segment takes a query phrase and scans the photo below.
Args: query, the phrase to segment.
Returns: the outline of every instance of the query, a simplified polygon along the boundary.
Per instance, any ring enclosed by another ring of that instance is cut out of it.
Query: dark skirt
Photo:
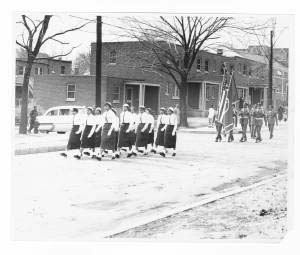
[[[164,124],[160,124],[158,128],[157,133],[155,144],[157,146],[164,146],[164,133],[166,132],[160,130],[164,127]]]
[[[135,145],[136,141],[136,134],[134,130],[133,130],[129,132],[130,140],[130,146],[131,146]]]
[[[164,147],[167,148],[171,148],[176,149],[176,144],[177,134],[176,132],[174,136],[173,137],[172,133],[174,129],[174,125],[167,125],[167,127],[165,131],[164,138]]]
[[[148,128],[143,132],[140,131],[144,128],[145,124],[146,123],[140,123],[138,126],[137,130],[136,139],[136,147],[146,147],[148,143],[149,129],[149,125]]]
[[[96,131],[94,135],[95,141],[95,147],[100,147],[101,145],[101,141],[102,127],[101,127],[97,133]],[[96,129],[98,128],[97,126]]]
[[[101,149],[106,150],[115,150],[116,138],[116,132],[114,130],[112,131],[110,136],[108,136],[108,131],[110,130],[112,123],[105,123],[102,129],[101,144]]]
[[[79,130],[80,126],[81,125],[73,125],[73,126],[70,133],[68,142],[67,146],[67,150],[78,149],[80,148],[81,141],[80,140],[81,134],[77,134],[75,133]]]
[[[150,134],[149,132],[148,139],[147,145],[148,144],[153,144],[154,142],[154,130],[152,130]]]
[[[93,126],[91,125],[86,125],[83,132],[81,140],[81,144],[80,147],[83,148],[94,148],[95,146],[95,140],[94,135],[96,134],[93,134],[89,139],[88,136]]]
[[[119,148],[126,147],[130,147],[131,145],[131,136],[130,132],[126,133],[127,129],[128,131],[129,123],[123,123],[122,125],[121,123],[118,139],[118,146]]]

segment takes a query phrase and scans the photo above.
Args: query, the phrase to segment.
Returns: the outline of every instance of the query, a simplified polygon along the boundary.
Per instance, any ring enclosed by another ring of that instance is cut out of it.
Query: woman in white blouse
[[[131,155],[130,149],[131,149],[131,132],[133,124],[133,120],[131,112],[129,110],[129,106],[128,104],[124,104],[123,106],[123,110],[120,115],[120,126],[118,140],[118,152],[117,150],[118,155],[120,155],[120,151],[122,148],[126,148],[127,152],[127,157],[130,157]]]
[[[147,147],[148,138],[150,126],[148,114],[145,112],[145,108],[144,106],[140,106],[139,109],[140,112],[138,116],[138,125],[136,131],[136,147],[141,154],[142,152],[145,156],[147,153],[146,149]]]
[[[152,114],[151,108],[147,108],[146,110],[147,116],[148,114],[149,128],[149,133],[148,137],[147,146],[146,150],[152,152],[156,153],[155,152],[155,151],[153,147],[154,141],[154,118]]]
[[[164,148],[164,136],[165,130],[167,126],[169,118],[167,114],[167,110],[164,107],[160,108],[160,113],[157,120],[157,131],[155,143],[155,152],[160,151],[165,151],[161,149]]]
[[[94,132],[96,127],[95,121],[93,113],[93,108],[91,107],[87,107],[86,112],[86,117],[84,123],[84,128],[81,136],[80,153],[80,154],[74,156],[75,158],[80,159],[81,159],[83,154],[87,155],[88,156],[92,156],[95,144],[94,136]]]
[[[69,138],[66,150],[66,151],[59,154],[62,156],[67,157],[68,155],[68,151],[71,150],[78,149],[80,148],[81,140],[80,141],[81,135],[82,127],[84,124],[84,119],[80,115],[77,108],[73,108],[72,112],[73,116],[73,119],[72,128],[70,132]]]
[[[99,160],[101,160],[102,154],[105,150],[113,151],[112,152],[112,160],[115,159],[115,154],[116,134],[115,130],[116,128],[116,116],[114,112],[112,111],[112,107],[111,103],[107,102],[104,106],[105,111],[103,114],[103,121],[102,134],[101,139],[100,156]]]
[[[176,113],[175,115],[174,110],[172,107],[169,107],[167,112],[168,114],[168,123],[165,130],[164,139],[164,143],[165,151],[160,153],[161,156],[165,157],[165,155],[167,151],[167,149],[172,149],[173,151],[172,156],[175,156],[176,154],[176,144],[177,134],[176,136],[177,130],[177,125],[178,125]]]
[[[101,108],[99,107],[98,106],[95,110],[95,115],[94,115],[96,127],[95,130],[95,136],[94,134],[95,142],[95,151],[94,155],[97,159],[101,158],[100,154],[101,138],[102,129],[103,123],[103,116],[101,114]]]

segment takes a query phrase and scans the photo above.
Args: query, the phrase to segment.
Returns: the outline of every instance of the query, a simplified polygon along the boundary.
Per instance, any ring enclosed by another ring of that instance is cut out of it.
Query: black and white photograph
[[[110,241],[191,242],[220,241],[280,243],[285,237],[291,227],[290,209],[291,185],[294,173],[291,161],[294,112],[294,81],[290,75],[293,70],[291,59],[294,35],[293,16],[286,14],[267,14],[201,13],[201,8],[195,8],[195,13],[158,13],[54,12],[15,12],[13,21],[14,33],[13,38],[14,60],[13,80],[14,100],[10,103],[13,110],[13,154],[11,174],[11,238],[15,241]]]

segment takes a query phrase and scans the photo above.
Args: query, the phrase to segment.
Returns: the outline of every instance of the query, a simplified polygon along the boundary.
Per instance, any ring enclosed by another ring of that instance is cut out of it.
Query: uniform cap
[[[94,110],[96,111],[100,111],[101,113],[101,109],[102,108],[98,107]]]
[[[93,111],[93,107],[90,106],[86,108],[89,109],[91,111]]]
[[[103,105],[106,106],[110,106],[108,107],[112,108],[112,104],[109,102],[107,102]]]
[[[145,109],[145,106],[141,105],[138,107],[141,109]]]
[[[129,109],[129,103],[128,105],[127,103],[122,106],[124,107],[128,107]]]
[[[169,107],[168,110],[174,112],[174,109],[171,107]]]

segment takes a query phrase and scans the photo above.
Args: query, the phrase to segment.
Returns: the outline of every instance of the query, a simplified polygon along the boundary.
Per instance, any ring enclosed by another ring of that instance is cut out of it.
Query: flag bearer
[[[84,154],[90,157],[92,156],[93,152],[95,146],[94,133],[96,127],[95,120],[93,113],[93,108],[91,107],[87,107],[86,112],[86,117],[84,123],[84,128],[81,136],[80,153],[74,156],[75,158],[80,159],[82,158],[82,154]]]
[[[161,156],[165,157],[166,151],[168,149],[172,149],[173,151],[172,155],[173,157],[176,156],[176,152],[177,128],[178,123],[176,114],[174,113],[174,109],[171,107],[169,107],[167,112],[168,114],[168,123],[165,131],[164,138],[164,143],[165,151],[160,153]]]
[[[155,143],[155,153],[158,151],[162,151],[161,148],[164,148],[164,135],[168,122],[168,117],[166,109],[162,107],[161,109],[160,107],[160,113],[157,120],[157,131]],[[163,150],[164,152],[164,149]]]
[[[146,114],[147,113],[150,125],[149,129],[149,133],[148,138],[146,151],[148,151],[146,152],[150,151],[155,153],[154,146],[153,148],[154,140],[154,118],[152,114],[151,108],[147,108],[146,110]]]
[[[94,156],[99,160],[101,160],[100,150],[101,142],[101,137],[103,122],[103,116],[101,114],[101,108],[99,107],[98,106],[95,110],[95,122],[96,126],[95,131],[95,137],[94,135],[95,141],[95,151]]]
[[[269,111],[267,111],[266,116],[268,126],[270,134],[270,139],[274,138],[273,137],[273,133],[275,122],[278,127],[278,120],[276,111],[275,111],[273,106],[271,104],[269,107]]]
[[[84,122],[83,116],[80,116],[77,108],[73,108],[72,112],[73,116],[72,128],[70,133],[68,142],[67,147],[65,152],[60,153],[61,156],[67,157],[68,155],[67,151],[77,149],[81,148],[80,147],[81,139],[80,141],[81,135],[82,130],[83,132]]]
[[[232,112],[233,120],[233,127],[229,132],[228,141],[229,142],[233,142],[234,140],[233,132],[233,128],[236,126],[235,123],[236,125],[237,116],[237,112],[235,106],[235,104],[232,104],[232,110],[233,114]]]
[[[102,157],[102,154],[105,150],[112,151],[112,155],[111,159],[113,160],[117,157],[115,155],[116,137],[116,133],[115,129],[117,129],[116,126],[116,122],[117,122],[116,118],[116,114],[113,112],[111,103],[108,102],[104,104],[105,113],[104,111],[103,116],[103,123],[101,139],[100,153],[100,157]],[[101,158],[98,159],[101,160]]]
[[[148,153],[146,151],[148,139],[150,126],[148,114],[145,112],[145,108],[144,106],[140,106],[139,109],[138,121],[138,125],[136,131],[136,146],[137,150],[145,155]]]
[[[248,105],[245,103],[243,108],[241,110],[239,114],[240,118],[240,122],[242,129],[242,136],[240,140],[240,142],[246,142],[247,140],[247,136],[246,134],[249,120],[250,116]]]
[[[218,117],[218,111],[216,111],[215,124],[216,129],[217,133],[217,138],[216,136],[215,142],[220,142],[222,141],[221,130],[222,132],[223,122],[222,124],[219,120],[218,122],[217,115]]]
[[[261,134],[261,130],[264,120],[266,126],[266,120],[264,112],[262,107],[260,106],[256,106],[254,113],[253,112],[254,123],[256,131],[256,143],[260,142],[262,141]]]
[[[120,149],[123,148],[127,148],[127,153],[128,151],[127,157],[130,157],[131,141],[131,133],[133,122],[132,124],[133,121],[131,112],[129,110],[129,106],[128,104],[124,104],[123,106],[123,110],[120,115],[120,126],[118,140],[118,146],[117,144],[118,149],[118,153],[120,153]]]

